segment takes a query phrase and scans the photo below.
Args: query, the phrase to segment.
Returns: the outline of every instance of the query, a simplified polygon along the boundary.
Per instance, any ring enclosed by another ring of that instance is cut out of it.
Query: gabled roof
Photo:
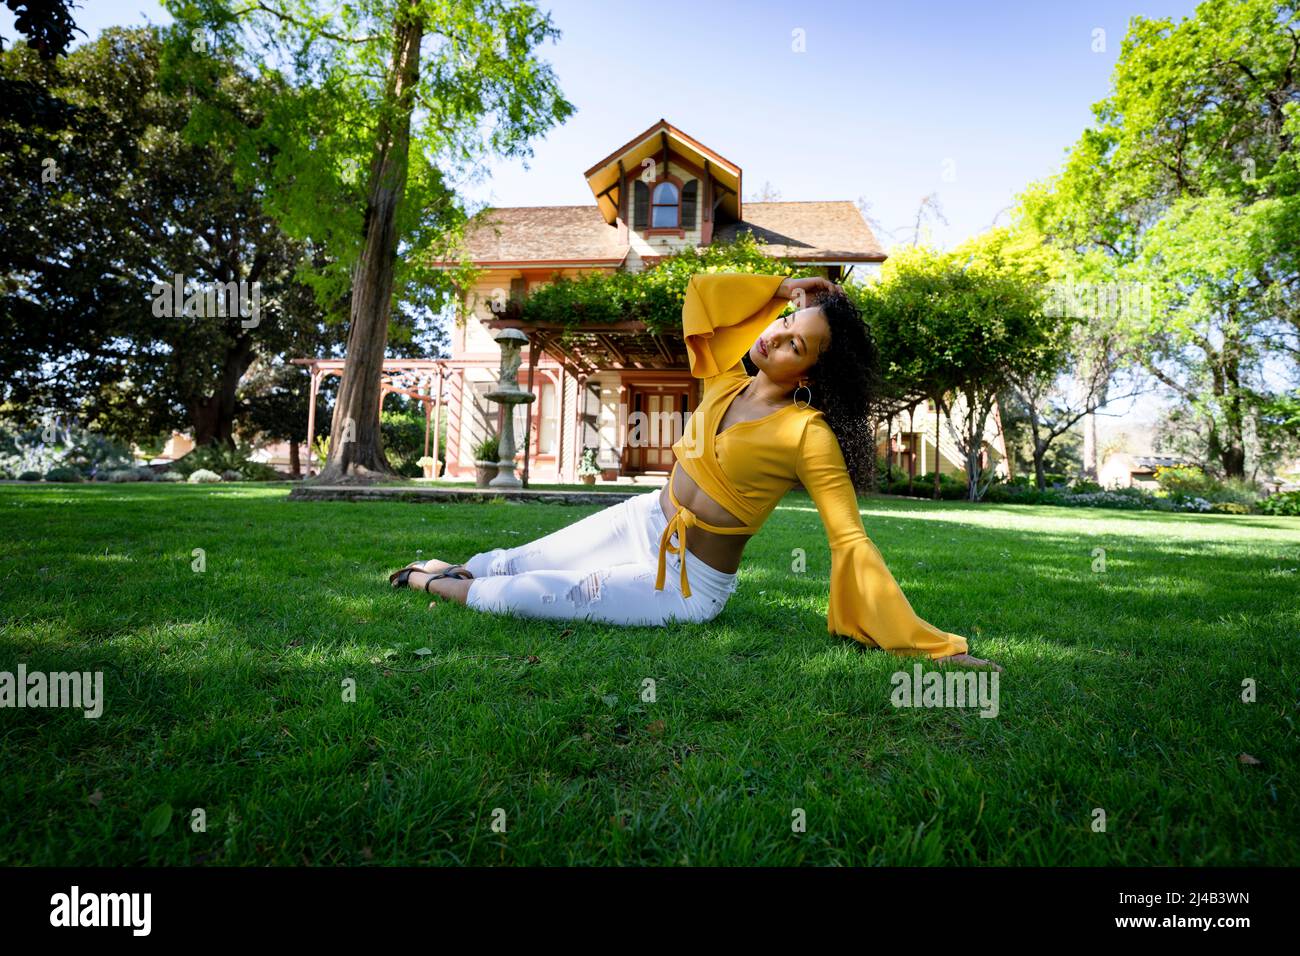
[[[635,171],[645,159],[656,159],[661,156],[665,146],[701,169],[707,168],[717,182],[727,189],[720,205],[732,218],[739,219],[744,215],[741,200],[741,168],[661,118],[656,122],[589,168],[584,174],[606,223],[614,223],[617,217],[621,162],[623,173]]]
[[[620,237],[620,227],[607,225],[595,205],[573,206],[501,207],[484,209],[472,219],[466,230],[466,252],[475,263],[481,265],[538,265],[561,264],[618,266],[628,253],[627,239]]]
[[[750,232],[767,255],[798,260],[857,261],[883,261],[887,256],[856,205],[849,201],[810,201],[806,202],[748,202],[745,207],[745,222],[727,224],[716,232],[714,241],[728,241],[742,232]]]
[[[622,263],[629,250],[624,230],[607,224],[596,206],[491,207],[478,214],[466,230],[467,255],[479,266],[616,266]],[[800,261],[858,262],[883,261],[885,253],[855,204],[849,201],[820,201],[816,202],[751,202],[746,204],[747,222],[729,224],[718,231],[714,241],[727,241],[742,231],[751,231],[765,254]]]

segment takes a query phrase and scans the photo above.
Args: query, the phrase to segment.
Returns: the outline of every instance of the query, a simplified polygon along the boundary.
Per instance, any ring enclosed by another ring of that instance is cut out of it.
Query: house
[[[493,335],[513,327],[529,336],[517,383],[538,398],[514,409],[521,478],[534,482],[575,482],[584,449],[593,449],[604,480],[663,482],[673,463],[672,446],[701,396],[701,383],[691,376],[681,335],[654,334],[634,320],[570,331],[508,317],[501,303],[520,300],[558,275],[571,277],[593,272],[642,271],[680,250],[752,234],[764,252],[800,266],[810,266],[834,281],[876,277],[886,254],[853,201],[757,202],[742,200],[742,167],[662,119],[593,163],[583,174],[594,198],[588,205],[489,208],[476,215],[467,229],[463,254],[483,271],[472,286],[463,290],[453,331],[451,359],[385,362],[384,390],[417,397],[433,408],[433,429],[447,415],[446,479],[473,479],[476,443],[501,429],[501,409],[484,397],[498,385],[501,353]],[[916,460],[919,475],[939,461],[942,470],[961,474],[964,463],[944,431],[936,450],[932,419],[918,409],[915,422],[895,422],[895,466]],[[1000,423],[990,435],[987,459],[1006,470]],[[316,360],[300,360],[312,370],[314,388],[321,374],[338,374],[339,368]],[[887,453],[886,429],[881,427],[879,452]]]
[[[1141,456],[1117,451],[1106,456],[1099,470],[1098,482],[1104,488],[1114,488],[1135,487],[1154,490],[1160,487],[1155,477],[1156,469],[1160,467],[1179,467],[1193,465],[1191,461],[1182,458],[1150,455]]]

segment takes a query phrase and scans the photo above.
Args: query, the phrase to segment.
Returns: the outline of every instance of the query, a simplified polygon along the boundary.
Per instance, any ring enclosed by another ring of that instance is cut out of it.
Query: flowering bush
[[[585,448],[583,452],[579,467],[577,472],[579,476],[585,476],[590,475],[597,476],[601,474],[601,470],[598,466],[596,456],[596,450],[592,448]]]
[[[1073,507],[1097,507],[1127,510],[1150,510],[1174,512],[1249,514],[1252,510],[1250,505],[1234,501],[1216,501],[1197,495],[1185,494],[1169,495],[1133,487],[1080,492],[1059,488],[1049,488],[1039,492],[1036,488],[998,482],[989,488],[984,500],[997,503],[1043,504]],[[1300,500],[1295,507],[1300,514]]]
[[[223,481],[220,475],[207,469],[198,469],[190,473],[187,481],[190,483],[211,483]]]
[[[92,477],[100,473],[132,467],[132,456],[125,446],[102,435],[77,426],[68,426],[55,423],[23,432],[0,427],[0,476],[14,476],[29,472],[45,473],[53,469],[72,468],[82,477]]]
[[[1136,510],[1142,510],[1153,507],[1142,498],[1132,495],[1103,490],[1095,492],[1087,492],[1080,494],[1058,494],[1061,503],[1069,506],[1100,507]]]
[[[1211,505],[1217,502],[1230,502],[1245,506],[1248,512],[1258,499],[1258,492],[1252,483],[1241,479],[1219,479],[1207,474],[1198,466],[1185,466],[1173,467],[1159,466],[1155,472],[1155,477],[1164,495],[1174,500],[1176,510],[1210,511],[1210,507],[1201,507],[1199,502],[1203,501]]]

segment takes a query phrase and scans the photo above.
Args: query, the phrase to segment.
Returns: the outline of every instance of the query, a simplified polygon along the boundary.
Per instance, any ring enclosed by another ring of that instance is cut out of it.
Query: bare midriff
[[[670,495],[670,491],[683,506],[707,523],[725,527],[743,527],[746,523],[738,519],[707,495],[683,468],[674,466],[668,482],[661,491],[659,502],[666,518],[671,521],[677,510]],[[692,554],[711,567],[725,573],[735,573],[740,566],[744,549],[752,534],[718,534],[696,526],[687,529],[685,545]]]

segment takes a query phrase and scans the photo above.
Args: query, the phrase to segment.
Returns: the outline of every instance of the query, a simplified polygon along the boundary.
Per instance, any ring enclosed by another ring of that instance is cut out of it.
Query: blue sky
[[[908,239],[921,197],[934,192],[949,224],[933,223],[932,240],[947,247],[989,227],[1027,183],[1051,174],[1092,117],[1090,107],[1104,96],[1130,16],[1182,18],[1194,11],[1194,0],[1116,0],[1008,2],[800,2],[556,0],[542,4],[564,35],[541,49],[577,110],[567,123],[537,142],[532,160],[493,164],[491,180],[468,188],[473,200],[501,205],[586,204],[594,200],[581,175],[586,168],[661,116],[742,167],[747,198],[769,183],[784,200],[864,199],[874,217],[900,241]],[[157,2],[88,0],[74,17],[92,38],[106,25],[170,21]],[[12,39],[12,16],[0,12],[0,32]],[[804,52],[795,52],[796,31],[802,31]]]
[[[1022,2],[791,2],[787,0],[650,0],[557,0],[541,3],[563,36],[541,48],[577,113],[536,143],[533,158],[492,164],[490,179],[466,189],[473,201],[501,205],[589,204],[594,201],[581,172],[661,117],[742,167],[746,199],[769,183],[782,200],[864,200],[883,228],[881,242],[908,241],[921,197],[934,193],[948,222],[931,224],[931,241],[947,247],[989,228],[1028,183],[1052,174],[1092,117],[1091,106],[1104,97],[1131,16],[1182,18],[1194,12],[1195,0],[1026,0]],[[74,17],[92,38],[107,25],[170,21],[157,2],[88,0]],[[0,10],[0,34],[13,39],[12,16]],[[1144,418],[1156,414],[1150,397],[1136,411]]]

